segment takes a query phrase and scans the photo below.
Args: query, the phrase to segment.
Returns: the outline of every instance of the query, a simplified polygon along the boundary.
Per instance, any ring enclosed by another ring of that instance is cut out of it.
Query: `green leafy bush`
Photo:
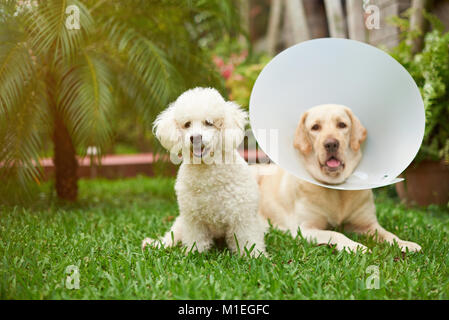
[[[269,61],[270,60],[268,56],[262,55],[254,62],[246,63],[241,65],[237,67],[234,73],[228,78],[226,82],[226,86],[230,92],[229,97],[233,100],[237,102],[244,107],[247,108],[249,107],[249,102],[252,89],[257,78],[262,70]]]
[[[444,33],[444,28],[439,20],[435,17],[425,12],[425,16],[431,25],[431,31],[425,34],[423,49],[415,54],[412,48],[412,42],[416,37],[420,36],[420,32],[411,30],[408,17],[395,17],[393,23],[397,25],[402,32],[402,38],[398,46],[391,50],[390,54],[402,64],[410,73],[416,82],[421,92],[425,106],[426,118],[426,128],[423,143],[415,161],[430,160],[442,160],[449,164],[449,32]]]

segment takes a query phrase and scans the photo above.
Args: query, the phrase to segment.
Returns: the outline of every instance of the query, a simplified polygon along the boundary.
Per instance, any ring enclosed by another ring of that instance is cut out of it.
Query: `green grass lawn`
[[[80,181],[80,202],[75,205],[58,205],[45,191],[32,206],[14,207],[0,206],[0,299],[231,299],[449,299],[449,213],[447,209],[432,207],[424,209],[407,209],[381,191],[377,193],[378,216],[382,225],[403,239],[414,241],[423,246],[423,252],[414,254],[401,254],[399,249],[385,244],[375,245],[371,239],[349,235],[372,248],[372,254],[355,254],[339,253],[326,246],[316,246],[273,229],[266,236],[267,249],[272,258],[249,259],[230,254],[229,250],[216,248],[205,254],[194,253],[186,256],[181,248],[143,252],[140,247],[143,237],[162,235],[170,226],[178,211],[173,189],[174,179],[140,178],[115,181]],[[71,265],[78,266],[80,274],[80,288],[71,290],[65,287],[66,268]],[[366,279],[371,275],[366,272],[369,266],[379,267],[380,289],[366,289]]]

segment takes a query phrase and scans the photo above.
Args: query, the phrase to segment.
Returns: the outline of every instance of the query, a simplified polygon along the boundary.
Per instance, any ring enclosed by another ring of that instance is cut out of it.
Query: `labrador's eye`
[[[347,127],[347,125],[343,122],[339,122],[337,126],[339,126],[337,127],[343,129]]]
[[[311,130],[313,131],[317,131],[321,129],[321,126],[318,124],[316,124],[312,126]]]
[[[184,124],[184,128],[189,128],[191,126],[191,122],[189,121]]]
[[[206,120],[205,123],[206,126],[213,126],[214,125],[212,121],[210,121]]]

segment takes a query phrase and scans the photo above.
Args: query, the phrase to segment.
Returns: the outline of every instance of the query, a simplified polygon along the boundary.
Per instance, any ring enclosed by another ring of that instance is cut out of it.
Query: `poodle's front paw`
[[[238,252],[242,257],[258,258],[263,256],[267,258],[271,258],[270,257],[266,251],[264,246],[253,246],[255,247],[250,246],[246,246],[240,249],[240,250],[236,248],[236,249],[232,251]]]
[[[404,241],[402,240],[398,242],[398,246],[400,247],[402,252],[406,252],[407,250],[410,252],[418,252],[422,250],[421,246],[416,243],[408,241]]]
[[[162,247],[160,246],[162,245],[160,240],[157,240],[149,238],[145,238],[142,242],[142,243],[141,247],[143,251],[146,247],[158,248]]]
[[[212,245],[212,243],[208,241],[206,241],[202,242],[186,243],[183,245],[187,248],[186,253],[196,252],[201,253],[206,251],[209,250]]]
[[[264,250],[253,250],[250,255],[252,259],[253,258],[259,258],[263,256],[264,257],[268,259],[270,259],[270,257],[268,253]]]

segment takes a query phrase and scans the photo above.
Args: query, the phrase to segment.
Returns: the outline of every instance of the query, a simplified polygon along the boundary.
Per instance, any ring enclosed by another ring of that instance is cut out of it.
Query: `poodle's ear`
[[[367,135],[367,131],[360,121],[353,113],[350,109],[346,109],[346,112],[350,118],[352,123],[350,145],[354,152],[359,150],[361,145],[365,140]]]
[[[176,153],[180,150],[175,150],[173,149],[178,148],[181,142],[181,135],[174,117],[174,105],[171,105],[159,115],[156,119],[153,124],[153,131],[155,135],[162,145],[165,148],[172,153]]]
[[[300,120],[296,129],[294,139],[294,144],[293,142],[294,147],[301,151],[304,155],[308,155],[312,150],[312,146],[308,136],[307,137],[307,133],[305,124],[307,117],[308,113],[306,111],[302,116]]]
[[[236,148],[240,145],[244,138],[245,132],[245,127],[248,122],[248,116],[247,112],[241,109],[239,105],[233,102],[226,102],[226,115],[224,123],[223,130],[225,130],[225,135],[228,143],[232,143],[232,148]]]

